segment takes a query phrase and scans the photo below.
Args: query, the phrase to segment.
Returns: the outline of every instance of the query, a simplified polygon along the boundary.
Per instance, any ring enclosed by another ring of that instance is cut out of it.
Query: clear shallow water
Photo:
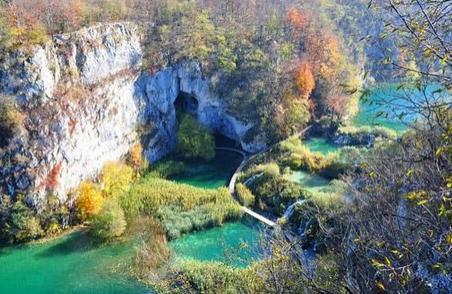
[[[0,293],[10,294],[51,293],[125,293],[137,294],[150,292],[145,286],[128,277],[127,269],[134,251],[132,243],[114,244],[99,247],[94,244],[81,232],[76,232],[55,240],[40,244],[21,247],[0,249]]]
[[[329,180],[317,175],[313,175],[308,173],[304,171],[294,171],[288,176],[289,180],[299,183],[303,186],[303,188],[313,193],[317,192],[329,186],[330,182]]]
[[[360,108],[359,113],[350,121],[351,125],[360,126],[383,126],[394,130],[398,132],[405,132],[408,124],[416,120],[419,116],[415,113],[412,113],[407,107],[413,105],[408,101],[407,97],[418,103],[425,104],[425,97],[422,92],[414,88],[398,89],[398,85],[385,85],[372,89],[369,96],[363,99],[367,101],[360,101]],[[425,88],[425,92],[429,100],[429,103],[443,101],[451,101],[450,93],[445,91],[439,91],[439,86],[435,85],[430,85]]]
[[[216,188],[226,186],[227,182],[241,162],[242,158],[239,154],[221,150],[217,150],[215,158],[210,161],[199,161],[187,163],[187,171],[182,175],[172,178],[174,180],[178,182],[183,183],[202,188]]]
[[[0,248],[0,294],[15,294],[74,293],[78,294],[117,293],[137,294],[152,292],[148,288],[130,278],[127,274],[131,259],[136,251],[132,242],[120,244],[110,244],[98,247],[84,234],[79,231],[46,243],[20,247]],[[225,224],[221,227],[189,235],[170,243],[178,258],[192,258],[204,261],[222,261],[234,266],[246,266],[258,257],[259,235],[259,226],[254,222],[243,221]],[[230,152],[219,151],[213,161],[200,163],[190,163],[188,172],[176,180],[196,186],[207,188],[214,188],[225,186],[231,175],[241,160],[240,156]]]
[[[359,106],[359,111],[356,116],[351,119],[347,124],[358,127],[363,126],[367,126],[371,127],[380,126],[388,128],[400,133],[406,131],[408,123],[415,121],[415,116],[403,110],[408,104],[403,97],[405,96],[416,97],[416,99],[421,99],[421,93],[417,90],[397,90],[397,86],[393,85],[388,85],[373,89],[365,101],[360,101]],[[340,147],[333,144],[323,137],[313,137],[303,142],[311,151],[320,153],[323,155],[337,151]],[[431,93],[438,88],[431,85],[427,90]],[[434,99],[440,99],[439,95],[433,95]],[[404,115],[399,117],[403,111]]]
[[[323,155],[334,152],[338,150],[338,146],[335,145],[329,142],[326,138],[322,137],[312,137],[302,143],[313,152],[318,152],[322,154]]]
[[[403,122],[408,122],[407,116],[404,121],[397,119],[397,115],[401,114],[401,110],[396,108],[396,102],[398,106],[401,103],[395,101],[398,94],[394,87],[385,87],[383,88],[377,88],[373,90],[367,99],[367,101],[360,101],[359,107],[360,107],[358,114],[350,121],[350,124],[356,126],[381,126],[389,128],[399,132],[406,130],[406,124]],[[386,100],[394,102],[394,106],[390,106],[385,102]],[[388,116],[386,118],[386,112],[388,112]],[[377,115],[381,112],[380,116]],[[411,117],[409,121],[412,121]]]
[[[171,248],[175,251],[178,257],[184,259],[194,259],[202,261],[218,261],[223,262],[232,266],[240,267],[244,267],[248,265],[259,258],[260,238],[260,225],[253,221],[245,221],[225,224],[221,227],[188,235],[170,243]]]

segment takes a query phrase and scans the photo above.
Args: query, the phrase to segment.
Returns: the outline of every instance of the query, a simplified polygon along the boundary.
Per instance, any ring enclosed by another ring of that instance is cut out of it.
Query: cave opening
[[[189,114],[197,120],[198,119],[197,115],[199,104],[199,102],[196,97],[188,93],[180,91],[174,103],[178,125],[179,125],[184,114]],[[226,147],[238,149],[242,149],[239,142],[224,135],[214,130],[210,130],[210,132],[213,136],[215,145],[217,147]]]
[[[197,112],[199,104],[198,100],[192,95],[189,94],[181,91],[177,97],[174,103],[176,109],[176,113],[178,117],[183,113],[188,113],[196,117]]]

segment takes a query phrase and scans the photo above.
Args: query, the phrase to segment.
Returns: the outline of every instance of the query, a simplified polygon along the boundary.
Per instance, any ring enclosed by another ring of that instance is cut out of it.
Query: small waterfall
[[[303,204],[305,202],[304,198],[303,200],[299,200],[294,203],[287,208],[283,216],[284,219],[288,220],[292,215],[296,206],[299,205]]]
[[[246,186],[250,186],[248,185],[250,184],[255,180],[260,177],[263,176],[264,173],[262,171],[261,173],[254,175],[246,180],[243,184]]]

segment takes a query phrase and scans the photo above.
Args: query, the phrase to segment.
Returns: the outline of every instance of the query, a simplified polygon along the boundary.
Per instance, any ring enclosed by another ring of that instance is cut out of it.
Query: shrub
[[[209,133],[207,129],[199,124],[192,116],[186,114],[182,117],[177,134],[178,140],[178,144],[177,149],[179,154],[185,158],[190,159],[194,159],[199,158],[207,160],[212,159],[215,155],[215,145],[213,136]]]
[[[339,153],[331,153],[324,157],[321,153],[313,152],[307,147],[301,143],[300,139],[294,138],[285,141],[281,143],[279,157],[282,164],[289,167],[294,170],[304,169],[311,173],[316,173],[330,179],[338,178],[340,174],[344,174],[350,167],[350,164],[341,160]]]
[[[31,241],[43,236],[43,231],[39,220],[36,216],[34,210],[27,206],[23,198],[21,196],[13,203],[5,198],[2,199],[2,213],[7,213],[1,217],[3,217],[1,231],[2,239],[11,242],[16,242],[18,243]]]
[[[237,197],[239,202],[240,203],[244,206],[248,207],[249,206],[253,206],[255,201],[255,197],[252,193],[244,184],[240,183],[239,182],[236,186]]]
[[[255,201],[259,208],[263,210],[269,210],[277,215],[282,215],[287,208],[289,206],[296,201],[305,198],[305,192],[299,184],[289,181],[280,175],[275,176],[269,174],[265,174],[256,178],[249,186],[250,189],[255,197]]]
[[[338,134],[349,135],[355,138],[356,141],[360,141],[359,138],[365,136],[374,135],[375,137],[379,137],[387,139],[393,139],[397,138],[397,132],[389,128],[381,126],[355,126],[350,125],[346,126],[341,126],[338,130]]]
[[[79,216],[81,220],[85,220],[91,217],[96,214],[101,210],[104,199],[100,190],[94,183],[84,181],[80,184],[77,190],[78,197],[76,201],[76,205],[79,212]]]
[[[244,177],[248,177],[253,174],[259,174],[261,173],[272,176],[276,176],[280,175],[280,168],[277,163],[273,162],[269,162],[271,163],[268,163],[256,165],[252,167],[246,172]]]
[[[141,170],[146,169],[148,164],[147,165],[147,161],[143,156],[143,149],[142,145],[138,143],[133,146],[128,152],[126,161],[128,165],[132,167],[137,174],[139,174]]]
[[[124,212],[115,199],[108,199],[103,203],[102,208],[99,213],[94,216],[91,225],[91,233],[97,238],[101,240],[106,240],[121,236],[124,232],[127,224],[125,220]]]
[[[4,97],[0,97],[0,149],[8,145],[10,140],[19,130],[23,124],[24,120],[24,115],[17,110],[14,105],[13,102]]]
[[[132,168],[126,165],[122,164],[118,162],[113,162],[106,164],[102,170],[101,177],[101,182],[103,187],[102,192],[107,196],[113,196],[118,195],[128,190],[132,181],[134,177],[134,173]]]

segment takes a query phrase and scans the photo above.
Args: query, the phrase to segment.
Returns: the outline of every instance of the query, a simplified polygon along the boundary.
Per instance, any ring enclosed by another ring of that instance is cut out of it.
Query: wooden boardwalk
[[[281,143],[281,141],[276,143],[269,146],[263,150],[253,155],[249,156],[243,151],[238,149],[226,147],[217,147],[216,149],[220,150],[224,150],[238,153],[242,155],[243,159],[241,163],[232,176],[228,186],[228,189],[232,197],[237,201],[236,197],[235,188],[237,180],[239,175],[248,163],[252,160],[259,155],[264,153],[270,150]],[[241,209],[246,213],[252,217],[269,226],[274,227],[278,225],[269,219],[257,213],[246,207],[242,206],[241,205]],[[297,133],[290,137],[298,137],[308,131],[312,126],[308,126],[308,127]]]

